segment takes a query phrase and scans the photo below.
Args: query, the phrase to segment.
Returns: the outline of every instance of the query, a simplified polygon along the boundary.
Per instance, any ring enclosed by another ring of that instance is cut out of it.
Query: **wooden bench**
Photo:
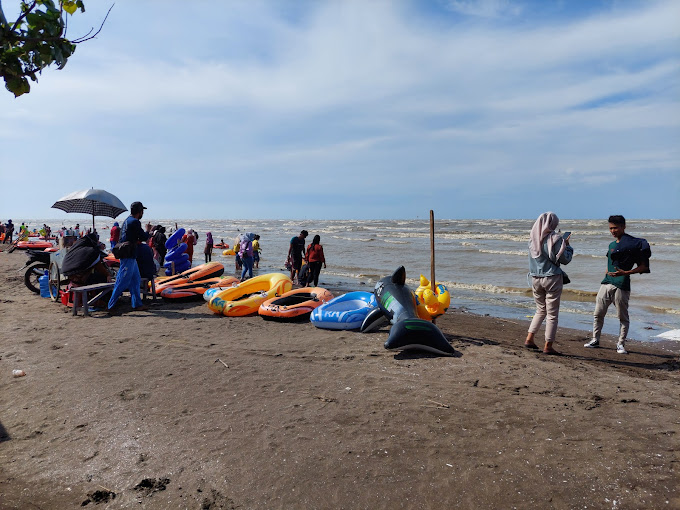
[[[74,287],[70,289],[73,294],[73,309],[72,314],[77,317],[79,307],[83,307],[83,316],[89,316],[89,307],[96,302],[109,293],[114,290],[115,282],[107,283],[96,284],[78,287]],[[140,292],[144,301],[150,293],[154,302],[157,298],[155,284],[155,276],[150,279],[142,278]],[[87,299],[88,292],[95,292],[96,294],[93,298]]]

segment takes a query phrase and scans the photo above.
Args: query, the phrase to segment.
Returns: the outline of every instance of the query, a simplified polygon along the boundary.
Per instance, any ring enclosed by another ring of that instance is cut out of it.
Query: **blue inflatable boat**
[[[314,326],[324,329],[344,330],[359,329],[369,312],[377,306],[377,302],[373,293],[361,291],[355,291],[337,297],[315,309],[311,314],[310,319]]]

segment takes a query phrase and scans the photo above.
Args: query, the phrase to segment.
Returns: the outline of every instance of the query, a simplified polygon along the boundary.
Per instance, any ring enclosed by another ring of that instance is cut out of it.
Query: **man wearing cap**
[[[137,243],[146,241],[149,236],[142,227],[140,220],[143,216],[145,208],[141,202],[132,202],[130,209],[131,213],[121,227],[119,243],[127,241],[133,244],[134,249],[130,256],[125,258],[120,258],[120,265],[112,295],[108,304],[108,309],[111,310],[115,305],[122,292],[126,290],[130,291],[133,310],[145,310],[146,308],[142,302],[140,294],[141,278],[137,262]]]

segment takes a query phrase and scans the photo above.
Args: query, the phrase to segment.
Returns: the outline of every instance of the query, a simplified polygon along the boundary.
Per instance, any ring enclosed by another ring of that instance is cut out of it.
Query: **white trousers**
[[[547,277],[532,277],[532,289],[534,298],[536,305],[536,311],[528,331],[535,334],[540,327],[544,319],[546,320],[545,339],[546,342],[554,342],[558,325],[558,320],[561,296],[563,288],[563,276],[560,274]]]

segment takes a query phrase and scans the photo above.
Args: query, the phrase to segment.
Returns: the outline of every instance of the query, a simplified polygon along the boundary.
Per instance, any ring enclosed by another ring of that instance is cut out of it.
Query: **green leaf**
[[[15,97],[19,97],[19,96],[24,94],[30,92],[30,86],[27,79],[22,77],[5,77],[5,86],[7,90],[13,93]]]

